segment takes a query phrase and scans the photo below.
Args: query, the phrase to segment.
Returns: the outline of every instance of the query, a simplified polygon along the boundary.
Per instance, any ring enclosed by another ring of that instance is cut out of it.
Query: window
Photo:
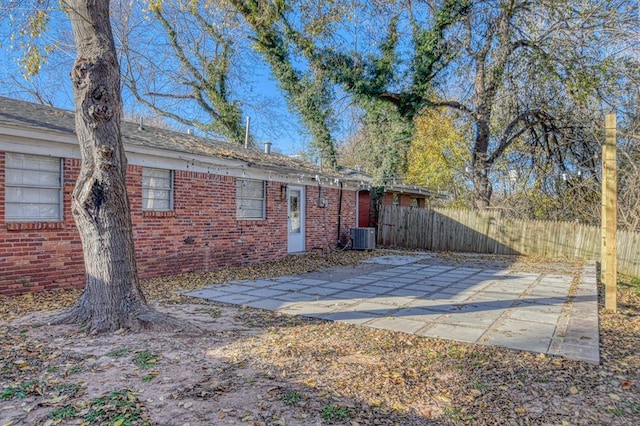
[[[236,179],[236,213],[238,219],[265,219],[265,185],[264,181],[258,181],[242,179]]]
[[[145,167],[142,171],[142,206],[143,210],[161,211],[170,211],[173,207],[173,185],[172,172],[169,170],[150,168]]]
[[[42,156],[11,153],[6,153],[5,160],[5,220],[10,221],[57,221],[62,219],[62,176],[61,159]]]

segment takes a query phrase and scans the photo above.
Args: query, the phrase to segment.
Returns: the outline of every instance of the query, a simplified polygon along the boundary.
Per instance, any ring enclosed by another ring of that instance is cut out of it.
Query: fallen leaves
[[[345,356],[339,357],[337,360],[338,363],[349,364],[357,364],[365,366],[380,366],[384,365],[380,360],[375,357],[370,355],[360,354],[351,354]]]
[[[294,257],[286,261],[228,269],[208,274],[189,274],[144,281],[149,299],[174,310],[189,309],[211,325],[212,332],[196,339],[178,335],[141,334],[139,338],[121,333],[108,345],[79,333],[60,334],[54,339],[31,337],[40,331],[32,320],[15,327],[0,324],[0,407],[3,417],[15,416],[14,424],[121,424],[163,424],[157,413],[169,406],[193,426],[212,424],[297,425],[336,423],[348,425],[505,424],[640,424],[640,398],[639,393],[640,299],[634,287],[620,287],[620,313],[601,315],[602,365],[592,365],[554,357],[419,337],[387,331],[289,316],[247,308],[228,307],[177,296],[175,292],[237,279],[248,279],[302,272],[332,265],[354,263],[363,256],[357,253],[325,257],[317,255]],[[73,290],[2,299],[0,317],[3,321],[44,309],[69,307],[79,293]],[[426,261],[468,265],[480,262],[509,263],[514,259],[444,255]],[[516,267],[524,270],[552,267],[521,258]],[[171,389],[151,398],[148,389]],[[187,370],[189,381],[176,380]],[[122,386],[113,386],[112,377],[116,377]],[[140,368],[133,362],[140,355]]]

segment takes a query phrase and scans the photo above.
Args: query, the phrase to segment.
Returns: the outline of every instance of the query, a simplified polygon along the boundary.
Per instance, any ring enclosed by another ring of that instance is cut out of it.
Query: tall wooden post
[[[605,121],[605,142],[602,147],[602,221],[601,226],[602,232],[601,255],[601,279],[605,288],[605,309],[615,312],[617,310],[616,293],[617,257],[617,193],[616,148],[616,114],[607,114]]]

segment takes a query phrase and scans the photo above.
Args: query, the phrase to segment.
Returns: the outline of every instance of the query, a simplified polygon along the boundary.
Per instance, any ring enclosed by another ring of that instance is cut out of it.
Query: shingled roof
[[[324,178],[339,179],[344,182],[351,182],[359,187],[371,185],[371,175],[340,166],[335,170],[326,168],[321,171],[319,166],[291,157],[276,153],[267,154],[263,151],[252,147],[246,148],[239,145],[186,133],[146,125],[141,128],[137,123],[121,121],[121,134],[126,150],[129,145],[157,149],[185,155],[198,155],[239,161],[248,166],[281,173],[292,174],[320,175]],[[16,128],[55,133],[68,136],[75,137],[75,112],[0,96],[0,127]],[[432,196],[435,195],[425,188],[401,184],[388,186],[387,190]]]
[[[141,129],[137,123],[122,121],[121,126],[122,139],[126,149],[127,145],[151,148],[186,154],[209,156],[231,160],[238,160],[250,166],[283,173],[304,173],[308,175],[322,174],[322,176],[356,181],[346,174],[339,171],[325,169],[321,172],[318,166],[301,160],[276,153],[267,154],[263,151],[252,147],[246,148],[239,145],[186,133],[144,125]],[[52,132],[75,137],[75,113],[71,111],[4,97],[0,97],[0,127],[18,128],[39,131]]]

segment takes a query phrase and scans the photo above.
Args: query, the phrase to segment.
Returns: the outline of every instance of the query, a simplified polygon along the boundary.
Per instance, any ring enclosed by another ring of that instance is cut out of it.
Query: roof
[[[440,195],[424,187],[412,184],[392,182],[386,182],[384,189],[386,193],[405,193],[411,195],[442,198]],[[361,182],[361,185],[366,184],[370,185],[373,180],[373,176],[360,170],[357,170],[342,166],[338,166],[338,170],[345,175],[351,180]]]
[[[121,135],[125,148],[129,145],[164,150],[179,153],[217,157],[223,159],[238,160],[248,165],[284,173],[303,173],[310,175],[322,174],[322,176],[350,180],[349,176],[339,171],[327,170],[320,171],[319,166],[277,153],[266,154],[263,150],[251,147],[247,148],[239,145],[167,129],[148,126],[140,127],[137,123],[121,121]],[[36,131],[52,132],[75,137],[75,113],[71,111],[9,98],[0,97],[0,127],[20,128]]]
[[[275,172],[297,174],[316,175],[351,182],[362,187],[370,186],[372,179],[370,175],[344,167],[320,170],[319,166],[277,153],[266,154],[263,150],[251,147],[245,148],[239,145],[163,128],[144,125],[141,129],[138,123],[121,121],[121,136],[126,150],[128,146],[136,146],[186,154],[199,155],[243,162],[250,167],[256,167]],[[75,138],[75,112],[0,96],[0,127],[16,128],[44,132],[51,132]],[[425,188],[409,185],[394,185],[385,189],[394,192],[402,192],[431,196],[432,192]]]

